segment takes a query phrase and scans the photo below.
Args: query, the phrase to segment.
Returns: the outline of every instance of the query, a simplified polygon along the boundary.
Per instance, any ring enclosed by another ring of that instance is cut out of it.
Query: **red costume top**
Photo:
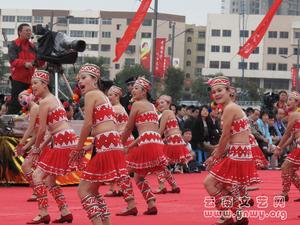
[[[55,108],[49,112],[48,111],[47,121],[47,125],[52,126],[59,122],[66,121],[68,121],[66,112],[64,108],[61,104],[58,104],[56,108]]]
[[[296,120],[293,126],[293,131],[295,132],[300,131],[300,120]]]
[[[100,104],[96,106],[95,107],[93,111],[93,126],[95,126],[104,122],[108,121],[112,121],[115,123],[116,123],[115,114],[112,108],[112,106],[109,102],[105,102],[107,103]]]
[[[233,135],[244,132],[244,131],[249,130],[250,126],[249,121],[247,117],[244,117],[233,121],[232,123],[231,130],[231,134]]]
[[[143,124],[146,123],[154,123],[158,124],[158,114],[154,110],[152,111],[148,111],[140,114],[136,116],[135,123],[137,125]]]

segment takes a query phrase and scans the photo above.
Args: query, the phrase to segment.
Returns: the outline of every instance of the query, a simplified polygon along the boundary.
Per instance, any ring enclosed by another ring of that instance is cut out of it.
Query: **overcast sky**
[[[88,9],[96,10],[119,11],[136,11],[139,5],[139,0],[1,0],[1,4],[0,7],[4,9],[10,8],[27,9],[77,9],[81,10]],[[159,12],[182,15],[186,16],[186,23],[190,23],[200,25],[206,25],[206,19],[208,13],[220,13],[221,9],[221,0],[158,0],[159,4],[158,5]],[[152,8],[154,4],[154,0],[152,2]],[[152,11],[151,9],[148,10]]]

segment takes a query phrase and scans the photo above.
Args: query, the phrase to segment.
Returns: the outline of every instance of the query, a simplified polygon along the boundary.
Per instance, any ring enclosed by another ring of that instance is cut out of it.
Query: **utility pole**
[[[173,66],[174,51],[175,39],[175,28],[176,22],[173,21],[172,24],[172,36],[171,51],[171,66]]]
[[[151,72],[150,81],[152,85],[152,96],[155,97],[154,94],[155,96],[154,84],[155,86],[155,75],[154,77],[155,66],[156,48],[156,44],[157,30],[157,26],[158,8],[158,0],[155,0],[154,11],[153,31],[152,48],[152,54],[151,69],[150,74]]]
[[[245,43],[245,0],[242,0],[241,5],[242,3],[241,7],[242,19],[242,28],[243,32],[242,41],[242,47]],[[242,92],[244,91],[244,84],[245,68],[245,60],[242,56],[241,58],[242,68],[242,73],[241,88]],[[243,97],[243,95],[242,93],[242,97]],[[243,100],[245,99],[241,99]]]

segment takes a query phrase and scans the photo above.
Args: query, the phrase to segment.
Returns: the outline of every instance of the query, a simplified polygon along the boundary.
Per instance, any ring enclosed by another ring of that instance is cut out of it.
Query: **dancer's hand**
[[[282,149],[278,146],[274,146],[274,149],[273,154],[276,156],[280,156],[282,153]]]
[[[128,147],[125,147],[124,145],[124,153],[127,154],[128,154]]]
[[[215,160],[213,156],[211,156],[204,162],[204,166],[205,165],[207,170],[210,170],[214,164]]]
[[[16,146],[16,156],[23,156],[25,152],[24,145],[20,143]]]

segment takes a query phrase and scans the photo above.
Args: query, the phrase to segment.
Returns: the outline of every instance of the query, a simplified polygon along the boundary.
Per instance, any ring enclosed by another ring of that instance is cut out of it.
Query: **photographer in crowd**
[[[12,99],[8,107],[8,114],[17,114],[21,109],[17,99],[20,92],[29,88],[30,86],[32,76],[37,65],[37,58],[36,49],[33,43],[29,42],[32,36],[31,28],[29,24],[23,23],[18,26],[18,38],[13,41],[9,47],[8,51],[8,55],[10,64],[11,74],[11,93]]]

